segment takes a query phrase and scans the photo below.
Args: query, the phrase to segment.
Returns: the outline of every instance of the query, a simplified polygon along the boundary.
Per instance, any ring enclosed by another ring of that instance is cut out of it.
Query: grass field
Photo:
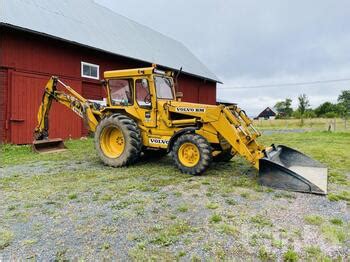
[[[350,159],[349,155],[350,133],[307,132],[266,135],[259,141],[265,144],[283,144],[296,148],[329,166],[329,193],[327,197],[275,190],[259,186],[256,181],[257,172],[238,156],[228,163],[214,164],[204,175],[191,177],[180,173],[173,165],[170,156],[160,159],[144,159],[132,167],[116,169],[103,166],[95,154],[91,139],[85,140],[67,141],[68,151],[49,155],[33,154],[28,146],[15,146],[5,145],[1,147],[0,190],[0,260],[13,259],[63,260],[68,259],[95,260],[115,258],[122,260],[194,260],[229,260],[233,258],[244,260],[248,259],[265,261],[278,260],[294,261],[298,260],[327,261],[331,259],[346,260],[350,250]]]
[[[350,131],[350,120],[346,120],[338,118],[334,119],[324,118],[308,118],[303,120],[303,126],[300,119],[285,119],[263,120],[253,120],[256,127],[262,130],[276,130],[280,129],[284,130],[293,129],[303,129],[311,131],[328,131],[329,127],[330,127],[332,131]]]

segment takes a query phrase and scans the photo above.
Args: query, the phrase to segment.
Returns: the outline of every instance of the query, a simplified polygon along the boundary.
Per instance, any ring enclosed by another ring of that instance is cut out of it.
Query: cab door
[[[139,115],[139,116],[142,121],[144,126],[149,127],[155,127],[157,126],[156,105],[156,98],[152,96],[151,85],[150,80],[146,77],[142,77],[144,78],[138,78],[134,79],[135,95],[135,109]]]

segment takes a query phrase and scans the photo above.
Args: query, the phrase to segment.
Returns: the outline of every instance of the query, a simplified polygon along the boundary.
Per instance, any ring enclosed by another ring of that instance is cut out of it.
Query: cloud
[[[123,1],[101,0],[94,0],[117,12],[182,42],[214,72],[225,82],[224,86],[258,85],[274,83],[297,82],[343,78],[350,78],[350,1],[346,0],[313,0],[307,1],[297,0],[291,1],[269,0],[215,0],[179,0],[172,2],[157,0],[142,1],[136,0]],[[340,91],[349,88],[350,83],[337,83],[299,87],[232,90],[222,90],[218,87],[218,97],[223,97],[238,101],[243,105],[247,111],[254,113],[267,106],[273,106],[276,100],[288,97],[295,99],[301,93],[308,94],[313,107],[326,100],[335,101]]]

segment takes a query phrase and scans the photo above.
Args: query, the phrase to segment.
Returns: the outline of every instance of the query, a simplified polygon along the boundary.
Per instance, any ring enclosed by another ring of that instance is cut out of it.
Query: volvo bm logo
[[[150,138],[149,141],[150,144],[155,144],[168,145],[169,141],[164,139],[152,138]]]
[[[197,108],[181,107],[177,107],[176,110],[176,112],[184,113],[188,112],[203,113],[205,112],[205,108]]]

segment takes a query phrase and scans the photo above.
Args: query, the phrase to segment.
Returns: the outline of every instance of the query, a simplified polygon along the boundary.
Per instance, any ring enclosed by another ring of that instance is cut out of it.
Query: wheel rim
[[[200,159],[200,152],[198,148],[195,144],[191,143],[185,143],[181,145],[178,151],[178,156],[180,163],[187,167],[192,167],[197,165]]]
[[[113,126],[108,127],[104,128],[100,136],[100,145],[103,152],[107,157],[112,158],[116,158],[120,156],[123,152],[125,148],[125,143],[124,136],[122,132],[119,127]]]

